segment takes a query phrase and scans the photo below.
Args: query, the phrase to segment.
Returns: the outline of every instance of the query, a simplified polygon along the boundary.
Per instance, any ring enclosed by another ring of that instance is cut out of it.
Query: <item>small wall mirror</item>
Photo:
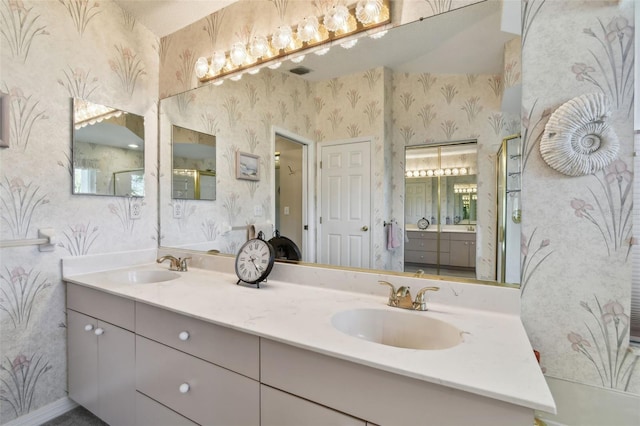
[[[177,199],[200,200],[216,200],[216,137],[213,135],[173,125],[172,130],[172,159],[173,167],[172,190],[172,198]]]
[[[72,194],[80,194],[135,197],[144,197],[144,117],[114,108],[89,102],[85,100],[73,98],[73,141],[72,148],[73,182]]]

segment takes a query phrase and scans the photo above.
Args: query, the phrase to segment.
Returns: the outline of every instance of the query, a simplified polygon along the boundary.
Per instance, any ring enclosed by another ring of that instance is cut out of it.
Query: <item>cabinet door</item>
[[[469,261],[469,249],[470,241],[460,241],[452,240],[450,242],[449,265],[453,266],[466,267],[470,266]]]
[[[105,322],[98,321],[98,329],[102,330],[102,334],[98,336],[98,356],[97,360],[98,382],[98,397],[99,417],[112,426],[130,425],[135,417],[135,335],[130,332]]]
[[[261,426],[297,426],[301,425],[314,426],[365,426],[366,422],[295,396],[263,385],[261,385]]]
[[[68,309],[67,314],[67,348],[68,370],[68,388],[70,398],[98,416],[98,347],[97,336],[93,333],[97,326],[97,319]]]

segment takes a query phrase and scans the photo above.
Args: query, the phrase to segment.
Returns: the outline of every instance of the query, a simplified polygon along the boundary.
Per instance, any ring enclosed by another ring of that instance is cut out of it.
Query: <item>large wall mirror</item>
[[[137,197],[144,197],[144,117],[114,108],[90,102],[86,100],[73,98],[73,140],[72,147],[73,183],[72,194],[80,194]]]
[[[247,236],[247,226],[270,230],[289,218],[276,209],[276,135],[283,130],[293,139],[310,141],[303,181],[307,195],[315,191],[300,222],[307,243],[301,249],[303,258],[318,262],[322,254],[321,240],[328,220],[322,214],[323,178],[328,172],[324,155],[334,155],[326,148],[343,146],[345,152],[358,147],[358,158],[364,159],[371,200],[358,205],[368,211],[367,223],[356,221],[350,235],[365,241],[368,268],[414,274],[405,264],[404,231],[415,227],[423,216],[436,225],[464,230],[474,236],[475,252],[467,248],[463,268],[470,272],[469,276],[480,281],[496,281],[497,237],[496,157],[504,136],[520,131],[519,110],[511,114],[503,110],[504,89],[515,80],[506,61],[520,62],[520,37],[500,31],[501,2],[483,2],[392,29],[379,41],[364,37],[351,50],[335,45],[325,56],[309,55],[301,64],[285,63],[276,70],[265,67],[255,74],[245,73],[239,81],[225,80],[223,85],[210,84],[160,101],[160,196],[161,246],[214,251],[234,255]],[[172,136],[174,125],[215,135],[217,191],[215,201],[200,202],[172,197]],[[465,152],[450,153],[459,162],[443,168],[452,174],[423,185],[447,195],[446,201],[418,212],[407,212],[405,186],[410,165],[405,156],[405,147],[418,146],[440,146],[440,152],[464,148]],[[259,181],[237,180],[234,161],[238,150],[257,156],[262,172]],[[388,245],[388,223],[397,224],[399,246]],[[475,142],[471,144],[450,144],[454,141]],[[285,173],[302,173],[294,167]]]

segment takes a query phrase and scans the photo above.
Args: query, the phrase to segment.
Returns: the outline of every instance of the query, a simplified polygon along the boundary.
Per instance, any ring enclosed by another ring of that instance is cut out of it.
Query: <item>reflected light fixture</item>
[[[247,59],[247,53],[245,45],[241,42],[237,42],[232,45],[229,56],[232,64],[236,66],[240,66],[244,64]]]
[[[293,40],[293,33],[290,26],[283,25],[279,27],[273,34],[271,43],[273,47],[277,50],[284,50],[288,48],[292,44]]]
[[[252,40],[249,46],[249,53],[253,58],[258,59],[262,58],[267,57],[270,50],[268,42],[265,36],[255,36]]]
[[[305,55],[299,55],[299,56],[292,58],[291,61],[295,63],[300,63],[305,59]]]
[[[353,47],[358,43],[358,40],[359,39],[355,38],[340,44],[340,46],[346,49],[349,49]]]

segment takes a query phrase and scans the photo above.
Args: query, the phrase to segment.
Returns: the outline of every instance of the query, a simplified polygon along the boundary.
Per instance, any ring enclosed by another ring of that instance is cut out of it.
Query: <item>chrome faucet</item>
[[[181,258],[177,258],[168,254],[157,259],[157,263],[161,263],[166,260],[170,260],[170,265],[169,270],[174,271],[184,272],[188,271],[188,267],[187,260],[191,259],[191,257]]]
[[[390,286],[390,293],[388,303],[389,306],[413,310],[424,311],[428,310],[426,304],[426,298],[425,293],[428,291],[438,291],[440,287],[425,287],[420,290],[419,291],[416,296],[415,301],[412,301],[410,291],[410,287],[406,286],[402,286],[397,289],[390,282],[380,280],[378,284]]]

